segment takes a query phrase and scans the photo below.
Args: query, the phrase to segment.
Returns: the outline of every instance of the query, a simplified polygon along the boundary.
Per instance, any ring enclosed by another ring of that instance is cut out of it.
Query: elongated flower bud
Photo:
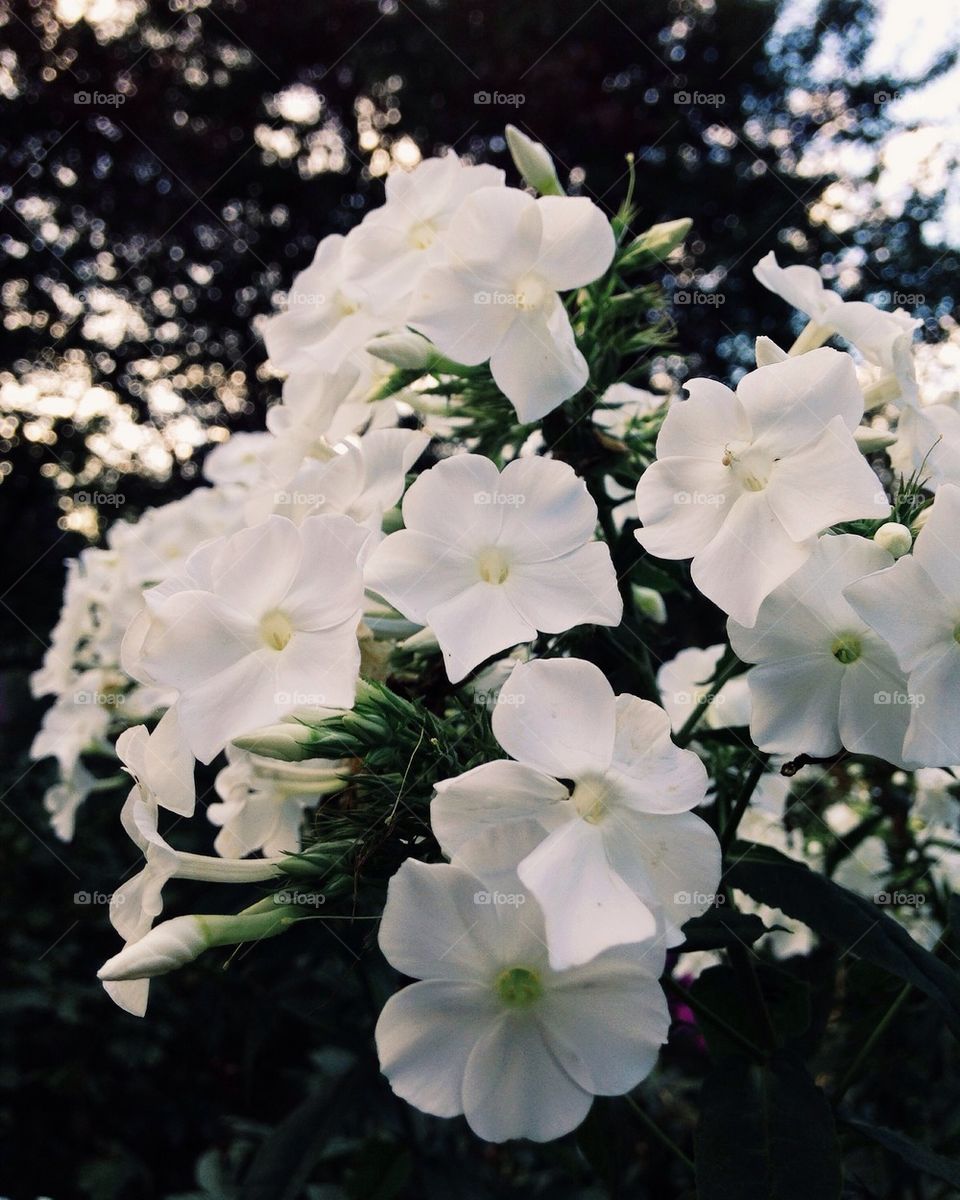
[[[756,362],[758,367],[770,365],[783,361],[788,358],[787,352],[780,347],[770,338],[763,336],[758,336],[755,345]]]
[[[365,349],[373,356],[404,370],[427,370],[438,355],[432,343],[420,335],[409,331],[404,332],[387,334],[376,337],[367,343]]]
[[[313,729],[298,723],[282,722],[233,739],[232,744],[241,749],[266,757],[291,762],[302,761],[313,756],[311,742],[314,738]]]
[[[514,126],[507,124],[505,131],[506,140],[514,163],[526,183],[542,195],[561,196],[565,194],[559,181],[554,163],[549,153],[543,145],[534,141]]]
[[[296,918],[272,912],[232,915],[195,915],[183,916],[162,922],[137,941],[130,943],[103,965],[97,973],[100,981],[119,981],[151,978],[171,972],[194,960],[208,948],[261,939],[282,933]]]

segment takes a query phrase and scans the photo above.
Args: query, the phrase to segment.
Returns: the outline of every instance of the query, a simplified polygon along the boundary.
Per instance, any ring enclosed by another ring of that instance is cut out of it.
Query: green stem
[[[838,1105],[856,1078],[862,1065],[904,1004],[912,988],[911,984],[907,983],[901,989],[881,1019],[876,1025],[841,1079],[833,1099],[834,1106]]]
[[[653,1120],[649,1115],[636,1101],[633,1097],[628,1094],[623,1098],[648,1129],[659,1141],[691,1170],[695,1171],[695,1165],[693,1161]]]
[[[720,837],[721,848],[725,853],[736,832],[739,824],[748,806],[756,788],[768,765],[770,754],[763,754],[754,760],[752,767],[744,782],[733,809],[723,827]]]
[[[697,1015],[702,1017],[714,1025],[756,1061],[762,1061],[765,1056],[764,1051],[723,1018],[716,1014],[699,1000],[695,995],[671,978],[667,977],[662,981],[665,990],[671,992],[693,1010]]]

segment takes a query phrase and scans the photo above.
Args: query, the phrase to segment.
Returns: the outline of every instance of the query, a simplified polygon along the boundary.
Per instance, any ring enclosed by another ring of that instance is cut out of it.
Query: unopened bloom
[[[518,875],[543,908],[551,964],[558,969],[582,963],[611,946],[645,940],[663,929],[667,946],[683,941],[680,926],[710,906],[720,877],[720,849],[712,828],[689,811],[704,801],[708,777],[697,755],[672,744],[669,717],[659,706],[631,695],[616,696],[603,674],[595,665],[576,659],[547,659],[518,665],[499,693],[492,722],[497,741],[516,761],[498,760],[437,784],[431,812],[433,830],[445,853],[455,856],[468,852],[471,842],[492,826],[533,820],[540,825],[539,844],[519,862]]]
[[[903,751],[906,760],[925,767],[947,767],[960,762],[960,639],[960,559],[957,552],[957,531],[960,526],[960,487],[945,483],[938,491],[928,517],[916,539],[912,554],[901,557],[894,565],[850,584],[845,593],[856,612],[892,646],[907,677],[909,723]]]
[[[731,645],[740,658],[754,665],[747,675],[751,698],[751,735],[761,751],[829,757],[844,749],[899,764],[910,711],[907,686],[893,651],[844,598],[844,589],[851,583],[891,565],[892,558],[878,543],[853,535],[823,536],[806,562],[764,600],[753,628],[727,622]]]
[[[175,705],[183,736],[197,758],[208,763],[232,738],[272,723],[299,707],[351,707],[360,663],[357,629],[362,611],[363,582],[358,557],[369,534],[347,516],[310,516],[299,526],[276,514],[260,524],[195,550],[178,577],[144,593],[145,608],[131,627],[123,645],[129,672],[177,690]]]
[[[452,219],[445,238],[446,262],[423,273],[415,292],[407,323],[428,337],[450,359],[473,366],[489,360],[494,381],[515,407],[521,423],[536,422],[582,388],[590,375],[587,363],[576,346],[570,322],[557,293],[589,283],[604,273],[612,260],[616,242],[604,213],[588,199],[548,196],[535,200],[525,192],[510,188],[483,188],[467,197]]]
[[[840,521],[887,516],[891,510],[877,477],[860,454],[853,435],[864,409],[851,358],[834,350],[824,349],[757,369],[742,378],[735,393],[713,380],[693,380],[686,386],[691,397],[670,407],[657,440],[657,460],[643,474],[637,486],[637,506],[644,527],[635,536],[650,553],[665,558],[693,558],[691,572],[695,586],[738,622],[751,626],[763,599],[808,558],[819,532]]]
[[[376,1041],[382,1069],[396,1094],[422,1110],[442,1118],[464,1114],[473,1132],[493,1143],[523,1136],[543,1143],[573,1130],[585,1117],[595,1096],[627,1093],[651,1071],[669,1029],[669,1012],[657,981],[663,965],[663,949],[653,945],[610,950],[583,966],[557,972],[547,960],[542,919],[535,904],[514,881],[504,893],[491,894],[481,879],[460,866],[406,861],[391,881],[378,939],[385,957],[400,973],[418,980],[389,999],[376,1026]]]
[[[367,564],[367,584],[412,620],[431,626],[443,651],[449,677],[455,683],[490,655],[535,638],[538,631],[557,633],[583,623],[618,625],[622,614],[622,603],[607,545],[593,540],[598,512],[583,483],[568,465],[541,457],[517,458],[500,473],[493,462],[479,455],[456,455],[423,472],[407,492],[402,507],[405,528],[387,537],[373,552]]]
[[[562,196],[564,192],[558,178],[555,165],[551,156],[542,144],[533,140],[513,125],[507,124],[505,128],[506,141],[514,164],[527,185],[542,195],[555,195]]]

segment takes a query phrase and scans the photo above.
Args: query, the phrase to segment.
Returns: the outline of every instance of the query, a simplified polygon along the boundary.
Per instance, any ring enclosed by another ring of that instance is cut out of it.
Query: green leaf
[[[960,1162],[935,1153],[926,1147],[899,1133],[881,1126],[875,1126],[861,1120],[846,1118],[844,1123],[873,1140],[909,1165],[934,1177],[955,1185],[960,1189]]]
[[[829,1103],[797,1057],[781,1051],[762,1066],[733,1058],[717,1066],[704,1082],[701,1094],[700,1118],[695,1141],[698,1200],[834,1200],[839,1196],[842,1183],[839,1150]]]
[[[916,986],[939,1005],[956,1036],[960,1036],[960,977],[913,939],[906,930],[869,900],[854,893],[770,848],[741,844],[732,851],[732,857],[744,854],[727,869],[724,882],[799,920],[849,954],[869,962]]]
[[[716,949],[721,949],[733,944],[751,945],[769,930],[758,916],[720,907],[713,907],[703,914],[688,921],[683,927],[685,941],[679,949],[683,952]]]
[[[697,1019],[712,1056],[716,1059],[743,1053],[739,1045],[722,1026],[710,1020],[706,1013],[711,1013],[749,1041],[756,1039],[756,1016],[750,1004],[745,1002],[743,983],[736,970],[728,965],[717,965],[702,972],[691,989],[692,994],[703,1007]],[[755,961],[753,967],[772,1025],[779,1039],[787,1041],[802,1035],[809,1026],[811,1013],[809,984],[770,964]]]

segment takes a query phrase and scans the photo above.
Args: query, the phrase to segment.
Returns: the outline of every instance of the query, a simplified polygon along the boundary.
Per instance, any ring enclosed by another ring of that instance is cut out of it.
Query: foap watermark
[[[282,490],[274,493],[274,504],[313,507],[325,504],[326,500],[326,494],[302,491],[290,491]]]
[[[900,891],[882,891],[875,894],[873,898],[876,905],[884,906],[921,907],[926,903],[925,894]]]
[[[525,102],[525,95],[521,93],[506,93],[495,90],[493,91],[481,90],[474,93],[474,104],[480,106],[520,108]]]
[[[517,307],[523,298],[520,293],[491,289],[486,289],[474,292],[473,299],[475,304],[483,306],[500,306]]]
[[[479,905],[508,906],[519,907],[526,903],[525,893],[507,893],[496,891],[481,891],[474,892],[474,904]]]
[[[125,504],[125,494],[117,492],[110,493],[97,491],[93,492],[80,491],[73,494],[74,503],[78,505],[88,505],[96,507],[119,507]]]
[[[282,890],[273,895],[273,903],[279,906],[302,907],[311,907],[318,908],[323,906],[327,902],[323,893],[290,891]]]
[[[678,90],[674,93],[673,100],[674,104],[681,106],[712,107],[719,107],[726,103],[725,93],[710,93],[695,91]]]
[[[526,698],[523,694],[513,693],[502,694],[500,690],[475,690],[473,694],[473,701],[475,706],[493,710],[499,705],[508,706],[519,706],[525,703]]]
[[[889,91],[881,90],[874,93],[873,98],[875,104],[885,104],[899,100],[905,95],[899,91]]]
[[[120,707],[125,704],[127,698],[125,694],[112,691],[83,690],[73,693],[73,702],[77,705],[83,705],[107,707]]]
[[[702,505],[723,506],[727,501],[727,496],[723,493],[681,491],[674,494],[675,503],[679,505]]]
[[[721,906],[726,903],[726,896],[721,893],[709,894],[705,893],[680,891],[674,894],[673,903],[680,905],[691,905],[701,907]]]
[[[675,304],[680,305],[698,307],[696,306],[719,307],[725,304],[726,297],[723,293],[715,292],[703,292],[695,290],[679,289],[673,293],[673,300]]]
[[[121,107],[126,101],[126,96],[120,92],[105,93],[96,91],[92,92],[82,90],[74,93],[73,102],[78,105],[92,106]]]
[[[313,693],[280,691],[274,694],[274,702],[289,709],[326,707],[325,694]]]
[[[921,706],[925,701],[925,695],[918,693],[880,691],[873,694],[874,703],[878,705],[903,706]]]
[[[79,891],[74,893],[73,900],[74,904],[80,906],[107,906],[115,901],[119,905],[124,904],[125,898],[123,893],[117,893],[94,891]]]
[[[510,507],[518,507],[524,504],[526,500],[525,494],[519,493],[511,493],[484,491],[478,491],[473,494],[474,504]]]

